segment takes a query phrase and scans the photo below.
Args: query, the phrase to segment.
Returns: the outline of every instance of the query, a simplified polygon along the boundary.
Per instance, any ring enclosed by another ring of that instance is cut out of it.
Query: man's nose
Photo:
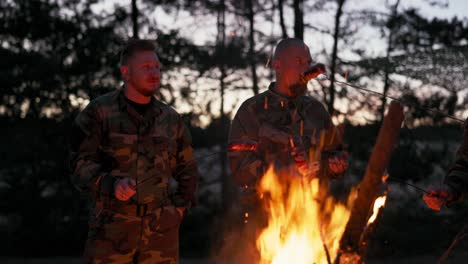
[[[150,72],[151,74],[156,76],[159,77],[160,75],[160,68],[158,67],[151,67]]]

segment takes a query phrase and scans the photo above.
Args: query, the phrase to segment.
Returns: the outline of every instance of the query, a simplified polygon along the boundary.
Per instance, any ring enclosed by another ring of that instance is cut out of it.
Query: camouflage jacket
[[[465,122],[463,141],[457,153],[456,158],[455,164],[451,167],[445,180],[445,183],[451,187],[457,194],[456,201],[460,201],[468,197],[468,118]]]
[[[306,96],[290,99],[275,93],[272,89],[275,83],[271,83],[268,90],[245,101],[241,106],[232,121],[229,138],[229,151],[228,155],[231,169],[235,182],[239,185],[255,186],[257,181],[271,164],[277,169],[290,168],[296,163],[291,155],[291,139],[296,145],[301,143],[305,151],[309,156],[309,160],[325,160],[329,153],[334,150],[340,145],[341,137],[333,125],[329,114],[321,103],[312,97]],[[329,166],[321,166],[325,168]]]
[[[156,203],[168,200],[178,206],[186,206],[195,203],[195,193],[198,175],[196,164],[192,154],[191,139],[189,132],[185,127],[181,118],[172,108],[152,98],[148,109],[142,118],[126,101],[122,90],[116,90],[92,100],[89,104],[76,118],[73,126],[71,142],[71,157],[72,181],[79,190],[90,193],[95,199],[105,198],[118,200],[114,198],[114,184],[117,178],[129,177],[135,179],[137,192],[127,203],[135,203],[139,204]],[[170,187],[169,183],[172,176],[178,182],[177,190],[170,194]]]

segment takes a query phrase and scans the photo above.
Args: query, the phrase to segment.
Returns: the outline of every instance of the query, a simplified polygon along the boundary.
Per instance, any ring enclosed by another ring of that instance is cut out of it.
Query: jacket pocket
[[[118,165],[123,165],[127,164],[133,160],[135,155],[135,148],[137,139],[137,135],[131,134],[113,133],[109,133],[109,145],[107,149],[108,153],[120,164]]]
[[[156,168],[157,168],[163,171],[170,172],[171,167],[171,163],[175,160],[176,151],[175,142],[171,141],[170,137],[157,136],[153,136],[154,159],[155,164]]]
[[[170,206],[166,206],[159,209],[155,211],[151,218],[149,225],[151,231],[158,233],[165,233],[169,232],[174,229],[179,228],[182,218],[180,214],[177,210],[175,206],[171,205]]]

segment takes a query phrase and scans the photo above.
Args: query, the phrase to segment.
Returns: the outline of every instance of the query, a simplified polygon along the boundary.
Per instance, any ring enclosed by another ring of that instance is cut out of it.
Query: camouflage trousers
[[[174,206],[166,206],[157,209],[145,216],[141,217],[125,215],[104,209],[96,209],[92,212],[89,223],[89,230],[83,258],[84,263],[146,263],[171,264],[178,263],[178,255],[179,247],[178,242],[179,228],[182,218]]]

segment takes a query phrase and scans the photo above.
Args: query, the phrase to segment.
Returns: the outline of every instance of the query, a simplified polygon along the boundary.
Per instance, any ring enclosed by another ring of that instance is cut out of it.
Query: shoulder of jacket
[[[263,108],[265,97],[267,97],[267,91],[261,93],[251,97],[244,101],[241,105],[239,109],[239,111],[251,111],[256,112],[258,107],[262,107]]]
[[[181,118],[181,115],[172,107],[156,99],[155,98],[156,105],[161,109],[162,113],[171,117],[176,118],[176,119]]]
[[[304,107],[309,108],[309,107],[318,108],[322,110],[326,111],[325,105],[317,99],[311,96],[302,96],[301,98],[304,105]]]
[[[313,97],[308,95],[305,95],[301,97],[302,101],[307,104],[321,104],[322,106],[322,103],[317,99]]]
[[[90,101],[89,106],[93,108],[97,108],[106,107],[113,104],[117,103],[118,96],[119,92],[119,90],[115,90],[99,96],[94,99]]]

